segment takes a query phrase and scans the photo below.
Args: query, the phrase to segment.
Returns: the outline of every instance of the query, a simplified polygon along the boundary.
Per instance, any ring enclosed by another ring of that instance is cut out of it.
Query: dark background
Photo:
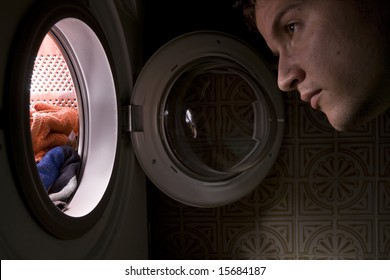
[[[157,49],[170,40],[176,37],[189,32],[201,30],[214,30],[228,33],[240,38],[250,44],[260,52],[265,59],[270,60],[272,56],[262,38],[258,32],[250,31],[246,25],[240,8],[233,8],[235,0],[170,0],[166,1],[156,0],[145,0],[144,16],[145,20],[144,27],[144,50],[145,59],[149,58]]]

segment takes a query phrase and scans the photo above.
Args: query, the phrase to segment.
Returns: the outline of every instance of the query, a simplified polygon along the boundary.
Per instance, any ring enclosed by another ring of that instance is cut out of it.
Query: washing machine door
[[[281,95],[277,88],[273,74],[255,51],[239,39],[223,33],[210,31],[203,31],[186,34],[175,39],[165,45],[154,54],[142,70],[137,80],[128,111],[128,126],[138,158],[145,172],[155,185],[172,198],[189,205],[201,207],[210,207],[224,205],[239,199],[257,187],[275,162],[282,139],[284,120],[283,105]]]

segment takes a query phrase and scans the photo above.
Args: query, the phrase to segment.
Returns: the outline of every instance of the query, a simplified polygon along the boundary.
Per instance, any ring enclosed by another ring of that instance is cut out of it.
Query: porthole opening
[[[87,215],[94,210],[101,200],[109,184],[114,165],[116,154],[118,131],[118,116],[115,86],[109,61],[105,50],[97,35],[87,24],[77,18],[66,18],[56,23],[45,35],[35,59],[34,67],[31,76],[30,93],[30,129],[35,161],[41,182],[40,187],[44,188],[46,193],[50,199],[63,213],[72,217],[79,217]]]
[[[67,63],[68,58],[61,45],[50,31],[45,37],[35,59],[30,88],[30,126],[34,157],[42,184],[52,202],[61,210],[66,211],[69,202],[76,191],[81,161],[78,151],[79,121],[79,112],[77,104],[77,96],[80,92],[76,88],[72,76],[72,72]]]

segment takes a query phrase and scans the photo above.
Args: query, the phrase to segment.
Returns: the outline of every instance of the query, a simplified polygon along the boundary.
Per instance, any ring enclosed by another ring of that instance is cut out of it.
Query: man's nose
[[[282,56],[282,54],[279,58],[278,71],[278,85],[281,90],[287,92],[297,90],[298,84],[305,79],[305,73],[303,69],[289,56]]]

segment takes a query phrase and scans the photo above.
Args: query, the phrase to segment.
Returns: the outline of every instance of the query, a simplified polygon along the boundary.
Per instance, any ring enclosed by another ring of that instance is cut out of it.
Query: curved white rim
[[[118,113],[115,86],[109,62],[105,51],[99,39],[91,28],[80,20],[73,18],[66,18],[54,25],[61,33],[66,40],[67,45],[73,56],[71,60],[78,66],[77,77],[81,86],[80,107],[80,152],[82,160],[81,170],[77,190],[67,209],[64,213],[73,217],[81,217],[91,212],[98,204],[102,198],[108,186],[114,166],[117,146],[118,130]]]

